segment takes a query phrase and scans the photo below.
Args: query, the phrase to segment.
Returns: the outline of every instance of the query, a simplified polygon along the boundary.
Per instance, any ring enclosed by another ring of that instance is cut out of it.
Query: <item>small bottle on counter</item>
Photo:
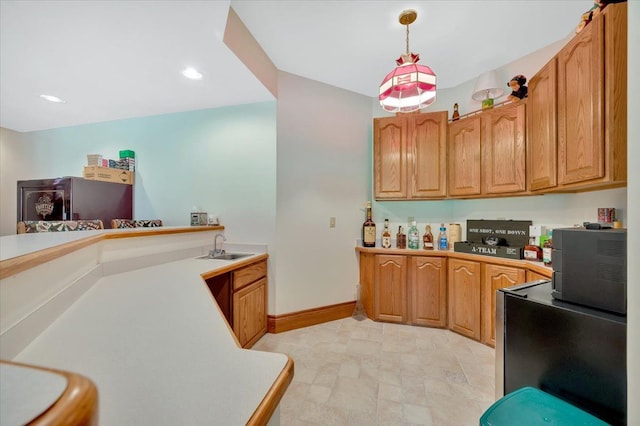
[[[408,248],[411,249],[416,249],[416,250],[420,248],[420,244],[419,242],[420,238],[418,229],[416,225],[416,221],[412,221],[408,233]]]
[[[543,253],[542,248],[538,246],[533,243],[534,237],[531,237],[528,245],[524,246],[524,259],[532,261],[542,261],[542,257]]]
[[[366,219],[362,227],[362,238],[364,247],[375,247],[376,237],[376,227],[375,223],[372,219],[371,202],[369,201],[366,208]]]
[[[399,226],[398,233],[396,237],[396,247],[400,249],[405,249],[407,240],[406,239],[406,235],[404,234],[402,226]]]
[[[434,249],[433,236],[430,225],[426,225],[425,232],[423,236],[423,249],[428,250],[432,250]]]
[[[381,244],[383,248],[391,248],[392,243],[391,240],[391,234],[389,228],[389,219],[385,219],[384,223],[384,227],[381,240]]]
[[[442,223],[440,229],[440,231],[438,241],[438,250],[447,250],[448,248],[448,243],[446,231],[446,226],[445,228],[444,223]]]
[[[542,250],[542,257],[543,261],[546,266],[551,266],[552,264],[552,253],[553,249],[552,242],[552,231],[549,231],[549,237],[544,243]]]

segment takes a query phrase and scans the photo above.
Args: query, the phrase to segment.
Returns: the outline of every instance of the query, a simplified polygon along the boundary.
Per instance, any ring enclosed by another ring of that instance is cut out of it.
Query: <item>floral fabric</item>
[[[159,227],[163,226],[162,220],[140,220],[118,219],[113,219],[111,222],[111,227],[114,229],[132,228],[149,227]]]
[[[75,221],[26,221],[18,223],[18,233],[56,232],[69,231],[97,230],[104,229],[102,220],[77,220]]]

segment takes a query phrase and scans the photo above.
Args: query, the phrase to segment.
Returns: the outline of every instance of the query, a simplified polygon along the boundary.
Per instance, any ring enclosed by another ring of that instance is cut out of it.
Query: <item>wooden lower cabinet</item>
[[[547,280],[551,279],[551,277],[552,271],[550,270],[548,275],[544,275],[533,271],[528,270],[526,273],[526,282],[528,282],[538,280]]]
[[[446,258],[437,257],[411,256],[409,266],[409,284],[410,320],[411,324],[424,326],[437,327],[446,327],[447,323],[447,279]]]
[[[449,308],[449,329],[456,332],[479,341],[481,336],[480,317],[481,270],[481,263],[479,262],[457,259],[449,259],[448,264],[448,286]]]
[[[267,332],[267,261],[260,261],[232,272],[233,289],[232,302],[232,328],[242,348],[250,348]]]
[[[483,272],[481,290],[481,334],[480,338],[481,342],[493,347],[495,347],[495,328],[496,293],[499,289],[512,286],[526,282],[526,272],[524,269],[492,264],[485,264],[482,266]]]
[[[233,293],[233,329],[239,341],[241,346],[245,348],[250,347],[266,333],[267,329],[266,301],[267,299],[267,278],[263,278]]]
[[[540,272],[528,269],[528,262],[522,262],[522,267],[500,264],[500,260],[471,260],[444,255],[380,254],[363,251],[360,255],[360,274],[361,300],[369,317],[377,321],[391,322],[432,327],[446,327],[455,332],[495,348],[495,323],[496,294],[499,289],[539,279],[549,279],[552,273],[544,274],[544,269],[537,268]]]
[[[406,290],[407,284],[407,258],[403,255],[375,255],[374,284],[374,319],[382,321],[401,323],[405,323],[407,319],[407,294]]]
[[[361,284],[363,289],[362,296],[364,307],[371,306],[370,297],[371,293],[373,297],[373,320],[435,327],[446,327],[447,316],[446,311],[446,258],[426,256],[396,255],[376,255],[374,261],[373,292],[364,290],[369,287],[366,280],[370,278],[366,272],[362,270],[362,265],[367,264],[370,258],[365,255],[361,257]]]

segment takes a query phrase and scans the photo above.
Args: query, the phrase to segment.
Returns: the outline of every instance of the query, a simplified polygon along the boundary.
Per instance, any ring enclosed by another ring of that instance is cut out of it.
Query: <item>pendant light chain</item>
[[[410,54],[409,45],[409,24],[407,24],[406,27],[406,54],[408,55]]]

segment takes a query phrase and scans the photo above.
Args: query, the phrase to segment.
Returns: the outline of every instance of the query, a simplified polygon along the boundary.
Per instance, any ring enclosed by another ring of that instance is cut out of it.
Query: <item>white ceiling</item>
[[[567,36],[574,30],[582,13],[591,7],[593,0],[579,0],[335,1],[302,1],[244,0],[222,1],[25,1],[1,0],[0,9],[0,126],[19,131],[30,131],[120,119],[264,101],[274,98],[222,42],[228,9],[233,8],[278,69],[369,96],[375,97],[381,80],[395,65],[394,61],[405,49],[405,27],[397,23],[401,10],[411,8],[418,11],[418,19],[410,28],[410,48],[437,73],[439,88],[452,87],[476,77],[483,72],[504,65]],[[188,81],[179,72],[186,66],[196,67],[205,75],[202,81]],[[39,98],[40,93],[54,95],[66,100],[64,104],[53,104]]]

